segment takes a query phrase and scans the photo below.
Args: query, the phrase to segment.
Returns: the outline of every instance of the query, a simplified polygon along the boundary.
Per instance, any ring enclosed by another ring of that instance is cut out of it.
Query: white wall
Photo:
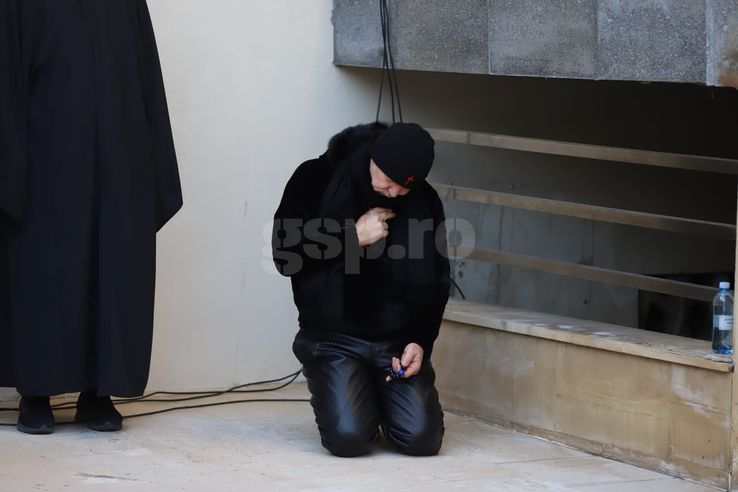
[[[270,223],[288,177],[299,163],[323,152],[329,136],[346,126],[373,119],[376,92],[374,71],[348,72],[334,67],[330,0],[148,0],[158,40],[182,178],[185,207],[159,234],[155,338],[149,389],[197,389],[219,387],[285,375],[300,368],[291,351],[291,341],[297,329],[297,316],[288,279],[274,275],[270,264],[264,269],[264,226]]]

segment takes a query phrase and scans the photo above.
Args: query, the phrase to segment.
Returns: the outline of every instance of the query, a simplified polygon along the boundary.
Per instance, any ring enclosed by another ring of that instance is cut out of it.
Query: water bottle
[[[730,282],[720,282],[719,287],[720,289],[713,299],[713,340],[712,345],[714,352],[721,354],[733,354],[733,296],[730,290]]]

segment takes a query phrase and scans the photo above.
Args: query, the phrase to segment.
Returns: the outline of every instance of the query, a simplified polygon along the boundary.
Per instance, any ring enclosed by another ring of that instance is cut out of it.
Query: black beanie
[[[434,160],[434,141],[428,132],[416,123],[395,123],[382,133],[372,144],[370,148],[370,156],[377,166],[391,179],[398,184],[412,190],[416,184],[426,179]]]

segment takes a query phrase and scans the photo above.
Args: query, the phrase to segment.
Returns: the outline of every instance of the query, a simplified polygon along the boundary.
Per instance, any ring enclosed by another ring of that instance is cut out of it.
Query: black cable
[[[395,107],[394,102],[397,101],[399,107],[399,94],[397,88],[397,81],[396,74],[393,70],[393,61],[391,49],[390,30],[390,20],[389,11],[387,5],[387,0],[382,0],[382,4],[384,12],[384,19],[385,23],[384,27],[385,37],[385,42],[388,64],[387,63],[388,79],[392,80],[391,89],[393,93],[392,102],[393,100],[393,109],[392,113],[393,119],[393,124],[396,120],[395,115]]]
[[[271,380],[248,383],[232,387],[226,390],[206,392],[182,392],[160,391],[150,393],[139,397],[118,399],[114,400],[115,405],[140,402],[140,403],[174,403],[206,398],[211,398],[228,394],[256,393],[276,391],[285,388],[296,380],[301,370],[281,378]],[[309,402],[309,399],[285,398],[287,399],[257,399],[235,400],[224,402],[217,402],[194,405],[177,406],[155,411],[123,416],[124,419],[153,415],[187,409],[211,407],[232,404],[258,402]],[[269,384],[286,380],[290,379],[277,387],[246,390],[242,388],[258,385]],[[54,405],[50,408],[56,410],[76,409],[76,403],[68,402]],[[150,399],[152,395],[195,395],[184,398],[160,399]],[[18,408],[0,408],[0,411],[11,412],[17,412]],[[0,423],[0,426],[15,426],[15,423]],[[75,422],[59,422],[60,425],[71,424]]]
[[[230,393],[250,393],[270,391],[275,391],[283,388],[294,382],[301,372],[301,369],[295,372],[281,378],[256,382],[241,384],[225,390],[215,391],[202,391],[198,392],[192,391],[182,391],[178,392],[168,391],[158,391],[147,394],[140,397],[116,399],[116,402],[125,402],[129,403],[146,399],[156,395],[207,395],[202,397],[218,396]],[[277,387],[273,388],[250,390],[241,390],[244,388],[280,382],[289,379],[289,381]],[[170,399],[162,401],[181,401],[178,399]],[[188,399],[181,399],[182,402]]]
[[[149,412],[137,414],[128,415],[123,418],[127,419],[148,416],[166,413],[173,411],[191,409],[210,407],[242,403],[255,403],[278,402],[292,402],[309,403],[311,399],[284,398],[286,399],[260,399],[240,400],[236,400],[224,402],[218,402],[207,404],[192,405],[176,407]]]
[[[226,390],[207,392],[175,392],[159,391],[150,393],[139,397],[115,399],[113,400],[116,405],[140,402],[148,403],[151,402],[177,402],[190,401],[200,399],[211,398],[228,394],[240,394],[270,392],[285,388],[295,381],[299,375],[301,370],[284,377],[274,380],[243,384]],[[267,388],[248,390],[239,389],[256,385],[268,384],[285,380],[290,377],[290,380],[274,388]],[[154,399],[149,397],[161,394],[180,395],[198,395],[184,398]],[[52,409],[57,409],[61,410],[75,408],[77,403],[69,402],[52,405]]]
[[[205,404],[181,406],[158,410],[156,411],[127,415],[123,416],[123,419],[128,419],[154,415],[183,410],[219,406],[232,404],[249,403],[282,402],[292,402],[309,403],[311,399],[300,399],[292,398],[290,399],[261,399],[235,400],[223,402],[218,402]],[[61,422],[55,422],[55,425],[68,425],[78,423],[74,421],[65,421]],[[0,426],[10,426],[14,427],[18,424],[12,423],[0,423]]]
[[[386,64],[386,50],[383,50],[383,62],[382,67],[378,102],[376,114],[376,122],[379,122],[380,111],[382,102],[384,82],[386,72],[385,68]],[[381,0],[380,1],[380,24],[382,29],[382,33],[384,33],[384,14],[381,4]],[[383,35],[383,45],[384,43],[384,34]]]
[[[400,123],[404,121],[403,119],[397,75],[392,52],[391,38],[390,21],[389,10],[387,4],[387,0],[382,0],[385,14],[386,29],[386,50],[389,60],[390,73],[392,74],[393,81],[393,85],[397,102]]]
[[[388,46],[387,34],[388,20],[388,14],[386,8],[386,4],[385,0],[379,0],[380,13],[381,29],[383,44],[383,64],[382,69],[384,81],[384,74],[386,73],[390,92],[392,120],[394,124],[396,120],[395,113],[395,104],[394,100],[395,94],[389,63]]]
[[[378,123],[379,121],[380,112],[383,94],[384,81],[385,77],[385,72],[383,69],[381,72],[381,78],[379,91],[379,95],[375,121]]]
[[[133,403],[141,401],[150,402],[175,402],[214,397],[232,393],[240,394],[243,393],[256,393],[274,391],[284,388],[295,381],[302,371],[298,371],[277,379],[248,383],[236,386],[225,390],[213,391],[187,392],[158,391],[146,394],[139,397],[114,399],[115,404]],[[268,388],[252,390],[242,390],[241,388],[284,381],[286,379],[291,379],[283,384],[274,388]],[[188,398],[156,399],[149,399],[153,396],[162,394],[167,395],[200,395]],[[52,405],[51,408],[61,410],[75,407],[77,403],[68,402]],[[17,409],[7,408],[0,408],[0,411],[17,411]]]
[[[456,281],[453,277],[450,277],[450,279],[452,283],[461,296],[463,300],[466,300],[466,298],[463,292],[459,286]]]
[[[392,122],[395,123],[399,114],[399,121],[404,122],[403,118],[401,104],[397,74],[392,53],[390,22],[390,18],[387,0],[379,0],[380,20],[383,46],[382,63],[382,72],[380,82],[379,94],[376,115],[376,121],[379,121],[384,87],[384,81],[386,76],[388,83],[390,95]],[[397,103],[397,114],[395,110],[395,100]]]

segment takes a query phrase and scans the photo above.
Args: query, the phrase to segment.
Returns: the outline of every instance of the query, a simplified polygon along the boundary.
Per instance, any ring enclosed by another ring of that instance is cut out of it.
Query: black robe
[[[149,373],[153,321],[156,233],[182,206],[181,189],[160,66],[146,0],[0,0],[0,386],[16,387],[21,394],[48,395],[94,389],[101,395],[133,396],[143,393]]]

